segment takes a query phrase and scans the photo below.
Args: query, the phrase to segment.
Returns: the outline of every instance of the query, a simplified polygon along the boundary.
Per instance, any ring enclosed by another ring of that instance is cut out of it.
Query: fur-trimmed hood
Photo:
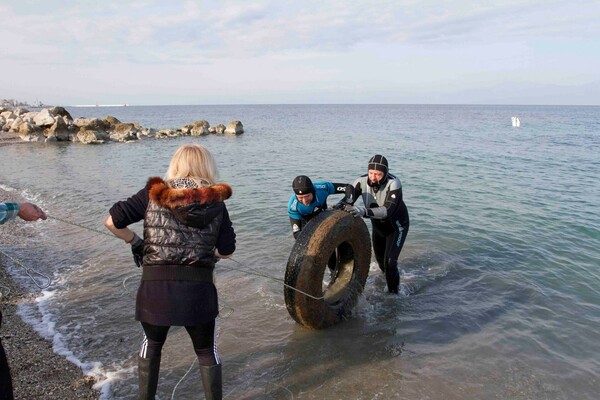
[[[207,187],[184,189],[180,189],[170,188],[162,178],[154,177],[149,179],[146,187],[151,201],[161,207],[170,209],[178,220],[186,225],[201,228],[207,225],[216,217],[221,215],[225,206],[223,201],[231,197],[232,193],[232,189],[227,183],[220,183]]]
[[[232,189],[227,183],[219,183],[211,186],[192,189],[178,189],[170,188],[162,178],[158,177],[153,177],[148,180],[147,186],[150,200],[162,207],[173,209],[174,208],[188,205],[194,203],[204,204],[216,202],[222,202],[232,196]]]

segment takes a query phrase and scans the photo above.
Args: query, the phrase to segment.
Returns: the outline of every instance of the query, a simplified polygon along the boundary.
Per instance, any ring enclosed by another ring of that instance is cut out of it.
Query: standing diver
[[[353,181],[354,193],[348,193],[352,190],[349,188],[345,198],[337,204],[336,209],[340,207],[358,217],[370,218],[372,225],[372,239],[375,256],[379,267],[385,274],[389,292],[398,293],[400,280],[397,261],[409,230],[409,214],[402,195],[402,187],[400,179],[388,172],[388,161],[383,155],[374,155],[368,162],[368,174],[362,176]],[[353,205],[359,196],[363,199],[364,207]]]

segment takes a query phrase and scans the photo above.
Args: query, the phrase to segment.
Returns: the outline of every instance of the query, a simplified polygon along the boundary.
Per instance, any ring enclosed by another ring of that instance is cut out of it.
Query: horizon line
[[[583,107],[599,107],[600,104],[548,104],[506,103],[224,103],[202,104],[140,104],[122,103],[120,104],[82,104],[58,105],[56,106],[69,107],[89,108],[104,107],[145,107],[168,106],[289,106],[310,106],[315,105],[364,106],[368,105],[385,106],[393,106],[397,105],[406,106],[542,106]],[[49,107],[45,105],[41,108]]]

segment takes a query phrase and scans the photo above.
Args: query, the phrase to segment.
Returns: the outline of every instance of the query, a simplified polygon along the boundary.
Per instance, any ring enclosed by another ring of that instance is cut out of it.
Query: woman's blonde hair
[[[185,144],[178,148],[171,159],[169,167],[166,173],[166,180],[170,180],[180,178],[200,178],[208,181],[211,185],[216,183],[218,176],[218,172],[215,160],[210,152],[204,147],[198,144]]]

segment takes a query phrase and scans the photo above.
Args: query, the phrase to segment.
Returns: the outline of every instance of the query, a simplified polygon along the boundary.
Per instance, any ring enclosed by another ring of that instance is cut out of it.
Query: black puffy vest
[[[143,266],[158,265],[182,265],[193,266],[214,264],[214,250],[223,216],[223,203],[212,203],[210,208],[220,211],[208,224],[201,227],[189,226],[178,220],[170,209],[161,207],[150,201],[144,220],[144,253]]]
[[[171,189],[159,178],[152,178],[148,183],[149,196],[150,200],[146,212],[144,220],[144,250],[143,267],[162,266],[197,266],[214,267],[215,258],[214,250],[223,218],[224,205],[223,200],[231,196],[231,188],[225,184],[218,184],[213,186],[196,189]]]

